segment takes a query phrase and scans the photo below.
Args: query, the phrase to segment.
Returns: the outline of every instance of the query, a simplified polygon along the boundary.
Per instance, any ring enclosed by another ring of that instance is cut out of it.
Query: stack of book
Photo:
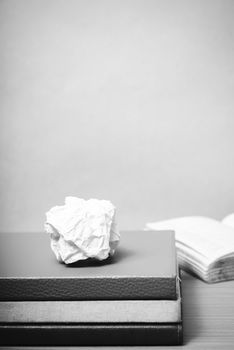
[[[57,262],[50,248],[48,237],[44,234],[0,234],[0,345],[7,345],[176,345],[182,343],[181,293],[177,264],[174,233],[170,231],[127,231],[121,233],[121,243],[113,257],[104,262],[86,261],[68,266]]]

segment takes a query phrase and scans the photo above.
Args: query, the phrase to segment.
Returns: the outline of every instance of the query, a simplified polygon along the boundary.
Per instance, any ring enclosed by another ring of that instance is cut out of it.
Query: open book
[[[205,217],[194,216],[177,218],[164,221],[155,222],[146,224],[146,229],[155,230],[174,230],[176,234],[176,241],[178,261],[181,268],[195,274],[206,282],[211,283],[234,279],[234,214],[230,214],[221,221]]]

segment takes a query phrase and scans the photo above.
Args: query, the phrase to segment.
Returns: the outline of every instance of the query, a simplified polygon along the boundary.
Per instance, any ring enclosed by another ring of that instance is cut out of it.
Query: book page
[[[175,230],[176,234],[176,241],[188,247],[193,251],[199,253],[199,258],[206,266],[218,259],[234,253],[234,229],[225,225],[222,223],[216,220],[204,217],[195,217],[185,217],[152,223],[148,223],[146,227],[153,230],[170,229]]]

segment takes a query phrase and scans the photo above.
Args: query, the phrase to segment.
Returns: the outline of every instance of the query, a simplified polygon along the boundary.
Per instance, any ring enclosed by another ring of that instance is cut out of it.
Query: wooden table
[[[214,284],[207,284],[189,275],[184,273],[182,277],[183,303],[184,340],[184,346],[177,348],[190,349],[221,349],[234,349],[234,281],[225,282]]]
[[[153,347],[158,349],[197,349],[201,350],[206,349],[218,350],[234,349],[234,281],[225,282],[209,285],[183,272],[182,277],[183,307],[184,337],[184,345],[178,347]],[[76,348],[74,347],[24,347],[28,350],[30,349],[71,350]],[[100,347],[79,347],[79,349],[89,350],[91,349],[96,350],[100,349]],[[4,347],[4,349],[16,349],[16,347]],[[111,347],[111,348],[116,350],[120,348],[120,347]],[[103,349],[109,349],[110,347],[103,347]],[[146,349],[150,350],[152,347],[147,347]],[[127,347],[121,347],[123,349],[127,349]]]

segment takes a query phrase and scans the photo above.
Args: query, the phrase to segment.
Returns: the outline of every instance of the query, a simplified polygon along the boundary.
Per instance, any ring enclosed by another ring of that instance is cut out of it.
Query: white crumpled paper
[[[58,261],[68,264],[81,260],[92,258],[100,260],[106,259],[109,255],[113,255],[118,244],[120,236],[116,226],[115,217],[116,209],[110,201],[104,200],[92,199],[86,200],[74,197],[65,197],[65,205],[61,206],[56,206],[50,209],[46,214],[45,230],[51,236],[51,247]]]

